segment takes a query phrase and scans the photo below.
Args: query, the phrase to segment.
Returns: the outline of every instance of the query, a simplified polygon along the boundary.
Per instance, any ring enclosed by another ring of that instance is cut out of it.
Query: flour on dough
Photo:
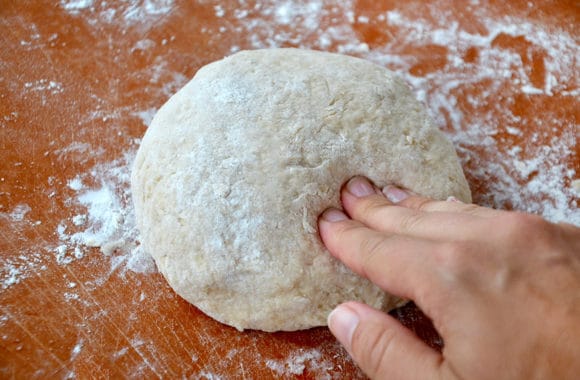
[[[327,206],[339,207],[339,187],[354,175],[366,175],[379,186],[394,183],[431,197],[442,199],[452,196],[466,202],[471,201],[470,192],[453,147],[435,127],[425,111],[402,80],[384,68],[364,60],[336,54],[294,49],[273,49],[240,52],[201,68],[192,80],[166,103],[155,116],[142,141],[132,175],[132,188],[138,225],[144,247],[153,256],[160,271],[178,294],[213,318],[239,329],[257,329],[267,331],[304,329],[325,324],[327,315],[338,303],[356,299],[379,309],[390,309],[400,301],[352,272],[328,254],[317,235],[317,217]]]

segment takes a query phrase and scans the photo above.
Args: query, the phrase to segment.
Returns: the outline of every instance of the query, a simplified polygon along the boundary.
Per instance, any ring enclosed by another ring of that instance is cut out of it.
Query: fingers
[[[337,307],[328,317],[328,324],[331,331],[344,346],[354,360],[371,379],[432,379],[441,378],[440,373],[442,368],[443,358],[440,354],[429,347],[392,317],[363,304],[355,302],[348,302]]]
[[[448,211],[462,207],[467,207],[468,205],[456,202],[435,202],[431,200],[414,196],[400,189],[393,187],[386,187],[390,191],[385,193],[394,200],[406,201],[417,208],[403,207],[399,203],[395,204],[384,196],[376,193],[371,183],[361,177],[355,177],[347,183],[342,192],[342,202],[346,211],[352,218],[361,222],[371,228],[392,234],[400,234],[435,240],[463,240],[471,238],[479,230],[473,226],[482,218],[469,214]],[[452,204],[448,206],[437,206],[442,211],[436,212],[425,212],[422,208],[430,207],[434,204]],[[415,201],[412,204],[409,199]]]
[[[467,204],[462,202],[456,198],[451,196],[445,201],[438,201],[428,198],[415,195],[410,192],[388,184],[382,191],[389,201],[403,207],[425,212],[440,212],[461,213],[474,216],[487,217],[497,216],[501,211],[479,206],[474,204]]]
[[[357,273],[367,278],[389,293],[419,301],[430,299],[424,295],[432,292],[441,282],[437,277],[439,272],[433,270],[434,265],[433,258],[429,253],[438,248],[434,242],[402,236],[388,235],[367,227],[358,221],[349,219],[344,213],[336,209],[328,209],[322,216],[319,222],[319,231],[324,244],[332,254]],[[421,304],[425,311],[430,305]]]

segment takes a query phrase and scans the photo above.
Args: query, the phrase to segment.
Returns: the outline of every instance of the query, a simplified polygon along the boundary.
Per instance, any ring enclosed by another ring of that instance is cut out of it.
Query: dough
[[[339,186],[355,175],[366,175],[379,186],[394,183],[435,198],[445,199],[450,195],[469,203],[470,192],[453,147],[433,125],[426,112],[402,80],[384,68],[364,60],[336,54],[293,49],[271,49],[240,52],[201,68],[192,80],[166,102],[155,116],[142,141],[132,173],[132,188],[138,226],[144,247],[154,258],[159,270],[178,294],[213,318],[239,329],[257,329],[267,331],[303,329],[323,325],[332,308],[343,301],[358,300],[384,310],[394,307],[400,300],[383,292],[368,281],[354,274],[331,256],[322,245],[317,232],[317,217],[327,206],[339,207]]]

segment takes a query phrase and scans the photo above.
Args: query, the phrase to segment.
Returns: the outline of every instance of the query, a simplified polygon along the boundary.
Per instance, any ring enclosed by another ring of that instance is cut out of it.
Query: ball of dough
[[[402,80],[384,68],[364,60],[343,55],[295,49],[273,49],[240,52],[204,67],[158,111],[144,137],[137,155],[132,176],[132,186],[137,222],[144,247],[154,258],[159,270],[178,294],[215,319],[239,329],[257,329],[267,331],[303,329],[326,324],[327,315],[340,302],[357,299],[379,309],[390,309],[400,301],[349,270],[326,251],[317,233],[317,216],[329,206],[340,207],[339,187],[354,175],[366,175],[379,186],[394,183],[431,197],[443,199],[452,196],[469,203],[470,192],[453,147],[433,125],[426,112]]]

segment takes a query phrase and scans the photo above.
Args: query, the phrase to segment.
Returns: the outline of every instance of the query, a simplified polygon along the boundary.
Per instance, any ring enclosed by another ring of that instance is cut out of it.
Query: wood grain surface
[[[446,0],[424,1],[367,0],[329,1],[244,0],[234,1],[110,0],[0,1],[0,378],[201,378],[206,379],[323,378],[364,378],[325,327],[290,333],[241,332],[215,322],[175,295],[138,249],[138,237],[132,223],[127,175],[141,136],[155,111],[204,65],[241,49],[291,46],[339,52],[366,58],[398,72],[407,80],[457,148],[477,204],[535,212],[553,220],[579,222],[577,183],[580,159],[577,143],[579,119],[580,7],[578,1],[478,1]],[[410,305],[392,313],[436,348],[442,343],[418,308]],[[96,195],[107,195],[109,202],[97,210]],[[116,217],[116,231],[104,231]],[[111,213],[95,215],[109,205]],[[92,232],[97,241],[86,240]]]

